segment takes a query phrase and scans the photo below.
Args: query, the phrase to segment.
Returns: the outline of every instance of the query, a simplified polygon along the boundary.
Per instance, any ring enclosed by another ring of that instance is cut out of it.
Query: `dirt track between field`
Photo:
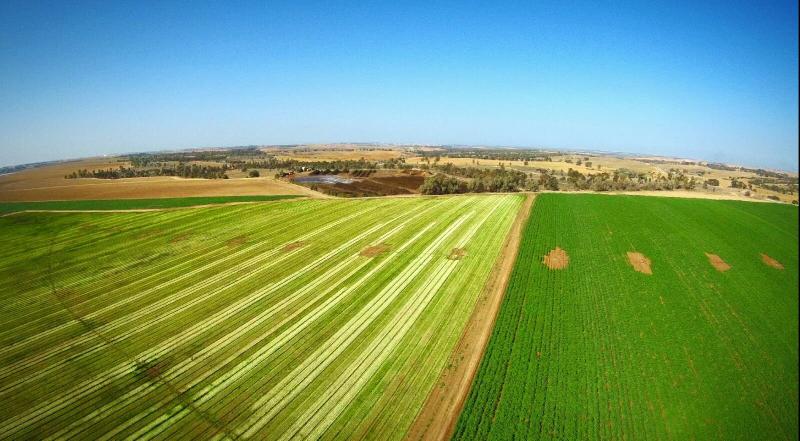
[[[517,257],[522,235],[534,201],[534,196],[529,194],[517,215],[490,276],[467,324],[449,359],[447,368],[445,368],[405,437],[406,440],[445,440],[451,437],[461,411],[465,403],[490,337]]]

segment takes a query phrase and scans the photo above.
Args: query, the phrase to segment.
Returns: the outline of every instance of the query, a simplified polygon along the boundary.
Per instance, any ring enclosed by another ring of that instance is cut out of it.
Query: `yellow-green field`
[[[379,439],[401,439],[433,387],[474,306],[523,197],[508,195],[463,197],[354,200],[305,200],[141,213],[24,213],[0,218],[0,297],[0,403],[0,438],[7,439],[173,439],[321,437],[343,439],[367,435]]]

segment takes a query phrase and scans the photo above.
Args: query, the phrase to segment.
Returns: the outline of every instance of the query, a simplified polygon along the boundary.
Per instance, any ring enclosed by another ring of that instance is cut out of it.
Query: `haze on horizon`
[[[175,3],[82,3],[75,5],[5,1],[0,6],[0,166],[116,153],[211,146],[345,142],[360,140],[397,143],[526,146],[613,151],[680,157],[798,171],[798,2],[674,3],[628,2],[605,4],[571,2],[467,4],[453,2],[367,5],[357,3],[287,2],[188,5]]]

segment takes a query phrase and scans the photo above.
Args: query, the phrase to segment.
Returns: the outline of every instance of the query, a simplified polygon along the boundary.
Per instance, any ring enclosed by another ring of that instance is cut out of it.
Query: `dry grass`
[[[293,195],[319,195],[309,189],[286,182],[265,177],[254,178],[218,180],[200,179],[187,179],[172,177],[135,178],[111,180],[89,178],[73,179],[65,179],[63,176],[79,169],[90,169],[114,168],[128,163],[118,162],[114,159],[93,158],[84,160],[32,169],[0,177],[0,201],[82,200],[209,196],[264,195],[282,194]]]

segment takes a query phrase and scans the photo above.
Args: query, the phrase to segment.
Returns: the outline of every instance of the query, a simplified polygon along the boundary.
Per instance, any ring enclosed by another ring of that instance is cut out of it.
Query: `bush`
[[[248,176],[252,178],[259,177],[260,177],[260,174],[258,170],[250,170],[248,174]]]

